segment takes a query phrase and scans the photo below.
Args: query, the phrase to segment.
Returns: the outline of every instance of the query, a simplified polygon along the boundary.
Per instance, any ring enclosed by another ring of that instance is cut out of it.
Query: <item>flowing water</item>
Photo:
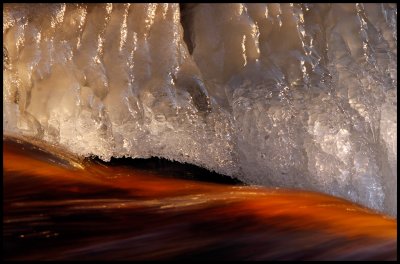
[[[397,243],[397,3],[353,4],[127,4],[7,4],[3,5],[3,58],[4,226],[5,256],[9,259],[194,259],[200,258],[241,259],[395,259]]]
[[[238,183],[214,183],[189,179],[188,168],[171,170],[180,177],[159,169],[162,165],[143,167],[100,163],[91,160],[81,161],[52,148],[52,154],[45,149],[20,140],[6,139],[4,143],[3,250],[5,260],[154,260],[161,259],[288,260],[395,260],[397,253],[397,224],[395,220],[344,200],[316,193],[249,186]]]

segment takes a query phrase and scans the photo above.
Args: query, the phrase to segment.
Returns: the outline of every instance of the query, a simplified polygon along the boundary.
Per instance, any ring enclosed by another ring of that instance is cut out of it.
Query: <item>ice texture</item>
[[[6,4],[3,9],[3,133],[37,138],[64,147],[80,156],[98,156],[106,161],[113,157],[145,158],[155,156],[191,163],[234,177],[251,184],[296,188],[318,191],[345,198],[397,217],[397,4],[206,4],[186,5],[182,15],[179,4]]]

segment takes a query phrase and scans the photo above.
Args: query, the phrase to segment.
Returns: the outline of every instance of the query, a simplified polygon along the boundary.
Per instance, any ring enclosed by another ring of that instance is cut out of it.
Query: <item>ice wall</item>
[[[15,4],[3,6],[3,133],[32,136],[54,144],[59,144],[82,156],[96,155],[107,161],[112,157],[143,157],[158,156],[199,165],[240,179],[249,183],[315,190],[346,198],[392,215],[397,214],[397,4],[209,4],[187,5],[181,15],[179,4]]]

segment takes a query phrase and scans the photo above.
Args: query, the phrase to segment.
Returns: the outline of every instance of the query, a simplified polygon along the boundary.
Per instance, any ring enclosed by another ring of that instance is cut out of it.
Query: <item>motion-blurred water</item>
[[[211,260],[395,260],[397,256],[397,221],[341,199],[315,193],[281,189],[246,186],[239,183],[214,183],[190,179],[200,171],[199,177],[206,176],[204,171],[185,168],[169,164],[168,172],[160,170],[168,164],[153,166],[131,166],[113,163],[100,163],[92,160],[80,161],[62,151],[42,145],[36,146],[23,141],[6,138],[4,142],[3,192],[3,259],[8,260]],[[223,176],[214,175],[210,179],[216,179]]]

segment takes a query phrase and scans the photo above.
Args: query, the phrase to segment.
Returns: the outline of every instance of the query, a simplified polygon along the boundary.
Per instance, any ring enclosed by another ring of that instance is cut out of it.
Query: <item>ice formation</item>
[[[199,165],[253,184],[298,188],[319,191],[345,198],[397,217],[397,4],[203,4],[186,6],[181,14],[179,4],[8,4],[3,7],[3,130],[5,134],[28,136],[63,146],[80,156],[96,155],[107,161],[112,157],[145,157],[156,156]]]

